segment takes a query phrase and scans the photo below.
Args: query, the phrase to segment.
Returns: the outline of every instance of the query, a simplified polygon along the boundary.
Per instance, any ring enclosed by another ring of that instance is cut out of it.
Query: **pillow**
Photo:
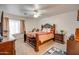
[[[47,28],[47,32],[50,32],[50,28]]]
[[[44,27],[42,31],[45,32],[48,30],[45,28]]]
[[[50,32],[50,28],[43,28],[43,30],[41,31],[46,32]]]

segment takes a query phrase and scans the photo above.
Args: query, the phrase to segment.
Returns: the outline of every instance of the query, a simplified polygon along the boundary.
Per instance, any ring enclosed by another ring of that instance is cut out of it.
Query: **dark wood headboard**
[[[47,23],[43,25],[41,25],[41,30],[43,30],[43,28],[50,28],[52,29],[50,30],[55,32],[55,24],[52,25]]]
[[[51,25],[47,23],[47,24],[42,25],[44,29],[45,28],[51,28],[53,26]]]

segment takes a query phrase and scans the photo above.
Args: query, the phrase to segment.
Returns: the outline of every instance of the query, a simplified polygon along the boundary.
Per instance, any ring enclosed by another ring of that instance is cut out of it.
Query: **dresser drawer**
[[[62,41],[64,41],[64,35],[62,34],[55,34],[55,40]]]

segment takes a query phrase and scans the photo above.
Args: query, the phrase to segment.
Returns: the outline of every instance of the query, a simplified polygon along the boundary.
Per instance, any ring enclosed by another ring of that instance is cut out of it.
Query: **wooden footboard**
[[[35,51],[39,51],[39,46],[46,42],[51,40],[52,39],[53,41],[54,35],[53,33],[43,33],[41,34],[36,34],[36,42],[35,47]]]

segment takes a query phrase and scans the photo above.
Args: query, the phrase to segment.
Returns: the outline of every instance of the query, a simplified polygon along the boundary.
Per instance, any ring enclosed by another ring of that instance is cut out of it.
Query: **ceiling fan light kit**
[[[40,13],[37,13],[35,11],[33,16],[34,18],[38,18],[40,15]]]

